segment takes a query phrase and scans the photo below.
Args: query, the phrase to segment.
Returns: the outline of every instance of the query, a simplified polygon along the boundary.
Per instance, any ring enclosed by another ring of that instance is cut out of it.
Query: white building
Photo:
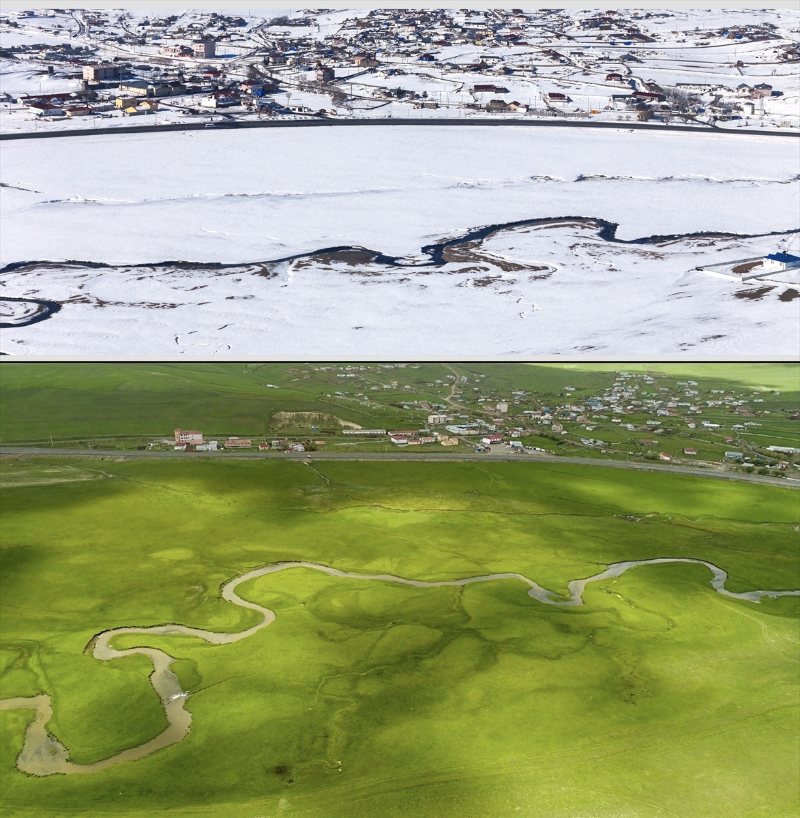
[[[216,43],[213,41],[194,42],[193,45],[194,53],[196,57],[206,59],[215,57],[215,53]]]
[[[800,266],[800,257],[795,256],[783,253],[776,253],[765,256],[762,263],[763,269],[770,272],[779,272],[798,267]]]
[[[508,413],[509,404],[505,402],[501,402],[496,405],[496,411],[499,413]]]
[[[448,416],[443,414],[432,414],[428,415],[427,422],[430,425],[439,425],[447,423],[448,419]]]
[[[201,431],[192,431],[179,429],[175,429],[174,433],[175,439],[175,444],[187,444],[195,445],[203,443],[203,436]]]

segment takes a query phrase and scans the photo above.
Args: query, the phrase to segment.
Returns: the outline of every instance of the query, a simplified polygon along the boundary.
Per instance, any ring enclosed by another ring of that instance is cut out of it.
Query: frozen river
[[[363,345],[375,356],[426,357],[433,347],[450,356],[583,354],[625,356],[682,354],[690,346],[695,357],[792,354],[784,338],[799,335],[792,287],[778,286],[754,297],[737,295],[738,284],[693,271],[701,264],[780,250],[797,251],[800,165],[796,139],[578,129],[372,127],[183,132],[2,142],[2,260],[4,296],[55,301],[65,306],[53,319],[4,331],[1,351],[13,354],[184,356],[336,356]],[[532,220],[554,220],[560,226],[523,238],[519,229],[495,232],[443,265],[420,269],[432,259],[422,249],[489,225],[502,226]],[[641,246],[609,243],[591,222],[617,225],[615,237],[623,242],[663,235],[670,240]],[[327,248],[366,249],[359,257],[288,260]],[[415,268],[406,271],[380,264],[381,256]],[[207,267],[212,264],[240,265],[229,275]],[[152,266],[165,262],[195,262],[198,266]],[[14,264],[45,261],[60,263],[16,268]]]

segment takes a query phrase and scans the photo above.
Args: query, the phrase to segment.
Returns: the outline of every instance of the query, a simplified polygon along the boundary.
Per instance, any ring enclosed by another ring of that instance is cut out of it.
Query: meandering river
[[[235,605],[257,611],[263,617],[259,624],[238,633],[218,633],[177,624],[169,624],[150,627],[122,627],[98,633],[87,645],[95,658],[104,661],[137,654],[146,656],[152,661],[154,669],[150,679],[153,688],[160,697],[169,726],[152,740],[91,764],[77,764],[69,761],[69,750],[46,730],[52,714],[52,698],[46,694],[0,700],[0,709],[35,709],[35,717],[27,729],[22,750],[17,760],[17,768],[33,776],[92,773],[119,763],[143,758],[158,750],[180,742],[190,730],[191,715],[184,707],[187,695],[171,668],[174,657],[156,648],[136,647],[121,651],[111,647],[111,640],[122,634],[145,634],[154,636],[185,635],[199,638],[216,645],[229,644],[246,638],[271,624],[276,616],[273,611],[243,599],[235,593],[239,585],[250,580],[289,569],[302,568],[320,571],[334,577],[363,580],[392,582],[419,588],[464,586],[472,583],[514,579],[529,585],[528,595],[544,604],[566,607],[583,605],[583,593],[587,584],[619,576],[629,569],[638,566],[669,563],[692,563],[706,566],[712,573],[711,583],[717,592],[731,598],[757,603],[764,597],[800,596],[800,590],[731,592],[726,589],[727,572],[708,561],[689,558],[655,558],[614,563],[602,572],[587,578],[573,580],[568,584],[569,594],[565,597],[557,595],[517,572],[498,573],[444,581],[426,581],[409,579],[389,574],[363,574],[343,571],[313,562],[283,562],[257,568],[230,580],[221,589],[222,597]]]

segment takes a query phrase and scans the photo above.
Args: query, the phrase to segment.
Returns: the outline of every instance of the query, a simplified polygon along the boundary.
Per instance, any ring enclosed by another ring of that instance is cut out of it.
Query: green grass
[[[6,362],[0,365],[3,388],[0,397],[0,439],[1,443],[98,440],[105,437],[130,438],[133,446],[143,439],[171,435],[174,428],[199,428],[209,436],[229,435],[256,436],[270,433],[311,434],[307,428],[274,421],[278,412],[319,412],[370,428],[417,428],[426,421],[426,411],[402,409],[402,401],[425,400],[441,403],[449,393],[453,371],[470,379],[463,387],[469,404],[479,374],[482,393],[507,398],[513,390],[527,390],[546,403],[554,402],[566,385],[577,389],[576,398],[600,392],[611,384],[617,371],[648,372],[659,378],[659,385],[689,378],[701,379],[703,392],[714,387],[784,390],[773,410],[796,411],[800,382],[795,364],[412,364],[400,369],[375,365],[353,382],[315,365],[206,363],[186,364],[127,363],[61,364]],[[778,441],[796,439],[795,423],[774,416]],[[336,395],[336,391],[350,391],[351,395]]]
[[[587,589],[583,608],[561,609],[536,602],[513,579],[455,588],[416,589],[389,583],[335,578],[304,568],[249,581],[239,594],[277,612],[274,624],[243,641],[219,647],[186,637],[117,636],[115,647],[149,643],[179,658],[174,668],[188,691],[193,727],[185,741],[142,760],[88,775],[29,778],[13,767],[31,711],[0,712],[4,816],[117,816],[368,818],[372,816],[663,818],[667,816],[788,816],[798,811],[798,598],[769,599],[758,605],[722,597],[711,588],[709,571],[695,564],[640,567]],[[796,493],[783,488],[666,474],[526,463],[316,463],[329,482],[298,462],[84,462],[75,467],[100,472],[98,480],[21,485],[4,490],[0,625],[0,679],[3,697],[49,692],[56,713],[48,728],[69,747],[74,762],[89,763],[151,738],[164,726],[164,714],[147,680],[150,666],[142,656],[101,663],[82,652],[92,635],[109,628],[172,622],[234,633],[256,623],[257,614],[220,601],[218,586],[238,573],[275,560],[308,559],[346,570],[433,580],[515,570],[560,593],[570,579],[596,574],[611,561],[667,556],[707,559],[730,572],[730,590],[800,587],[797,530],[800,519]],[[28,473],[51,473],[53,462],[30,459]]]

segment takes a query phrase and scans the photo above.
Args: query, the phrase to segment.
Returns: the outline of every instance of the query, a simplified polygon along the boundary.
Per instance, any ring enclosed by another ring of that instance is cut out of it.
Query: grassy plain
[[[0,394],[0,443],[66,441],[107,445],[127,437],[131,446],[152,438],[171,434],[175,427],[203,430],[208,437],[225,435],[310,434],[309,423],[278,421],[281,413],[320,413],[329,417],[312,425],[337,426],[335,418],[367,428],[418,428],[426,423],[427,411],[402,406],[414,400],[443,404],[450,395],[454,373],[471,379],[463,398],[473,411],[482,412],[481,405],[474,402],[476,377],[480,375],[481,394],[506,401],[514,390],[529,390],[533,395],[533,405],[558,403],[564,386],[576,388],[575,399],[595,394],[612,385],[617,371],[647,372],[665,377],[662,387],[682,378],[701,378],[703,391],[715,388],[783,390],[780,398],[768,394],[763,408],[772,410],[772,419],[754,437],[755,442],[797,445],[797,424],[784,416],[795,412],[800,394],[798,367],[793,364],[411,364],[401,367],[372,364],[370,371],[358,371],[357,381],[343,376],[345,364],[323,368],[319,365],[206,363],[186,364],[128,363],[59,364],[12,362],[0,364],[3,388]],[[731,422],[730,409],[707,410],[702,418]]]
[[[149,643],[179,658],[174,668],[191,694],[192,730],[183,742],[142,759],[88,775],[30,778],[14,769],[31,711],[0,712],[4,816],[179,816],[183,818],[361,818],[416,815],[467,818],[663,818],[674,816],[788,816],[798,812],[798,598],[786,598],[755,604],[724,598],[711,589],[709,571],[695,564],[636,568],[618,579],[588,586],[584,608],[561,609],[531,600],[518,580],[497,581],[459,588],[418,589],[389,583],[335,578],[300,568],[248,582],[238,592],[278,613],[273,625],[240,642],[219,647],[186,637],[147,637]],[[60,463],[27,459],[0,463],[28,476],[4,491],[0,614],[0,679],[3,697],[50,693],[55,707],[49,729],[70,748],[72,761],[88,763],[147,740],[166,725],[162,709],[147,680],[150,667],[141,656],[101,663],[82,652],[92,635],[109,628],[170,622],[234,632],[256,623],[257,614],[220,601],[218,587],[234,575],[267,562],[304,559],[359,573],[387,572],[422,580],[451,579],[493,572],[519,572],[560,593],[571,579],[593,575],[615,560],[670,556],[704,558],[728,570],[730,590],[800,588],[797,494],[789,489],[676,475],[525,463],[325,463],[221,461],[165,462],[80,461],[75,481],[46,482]],[[123,636],[114,646],[141,644],[143,637]]]

